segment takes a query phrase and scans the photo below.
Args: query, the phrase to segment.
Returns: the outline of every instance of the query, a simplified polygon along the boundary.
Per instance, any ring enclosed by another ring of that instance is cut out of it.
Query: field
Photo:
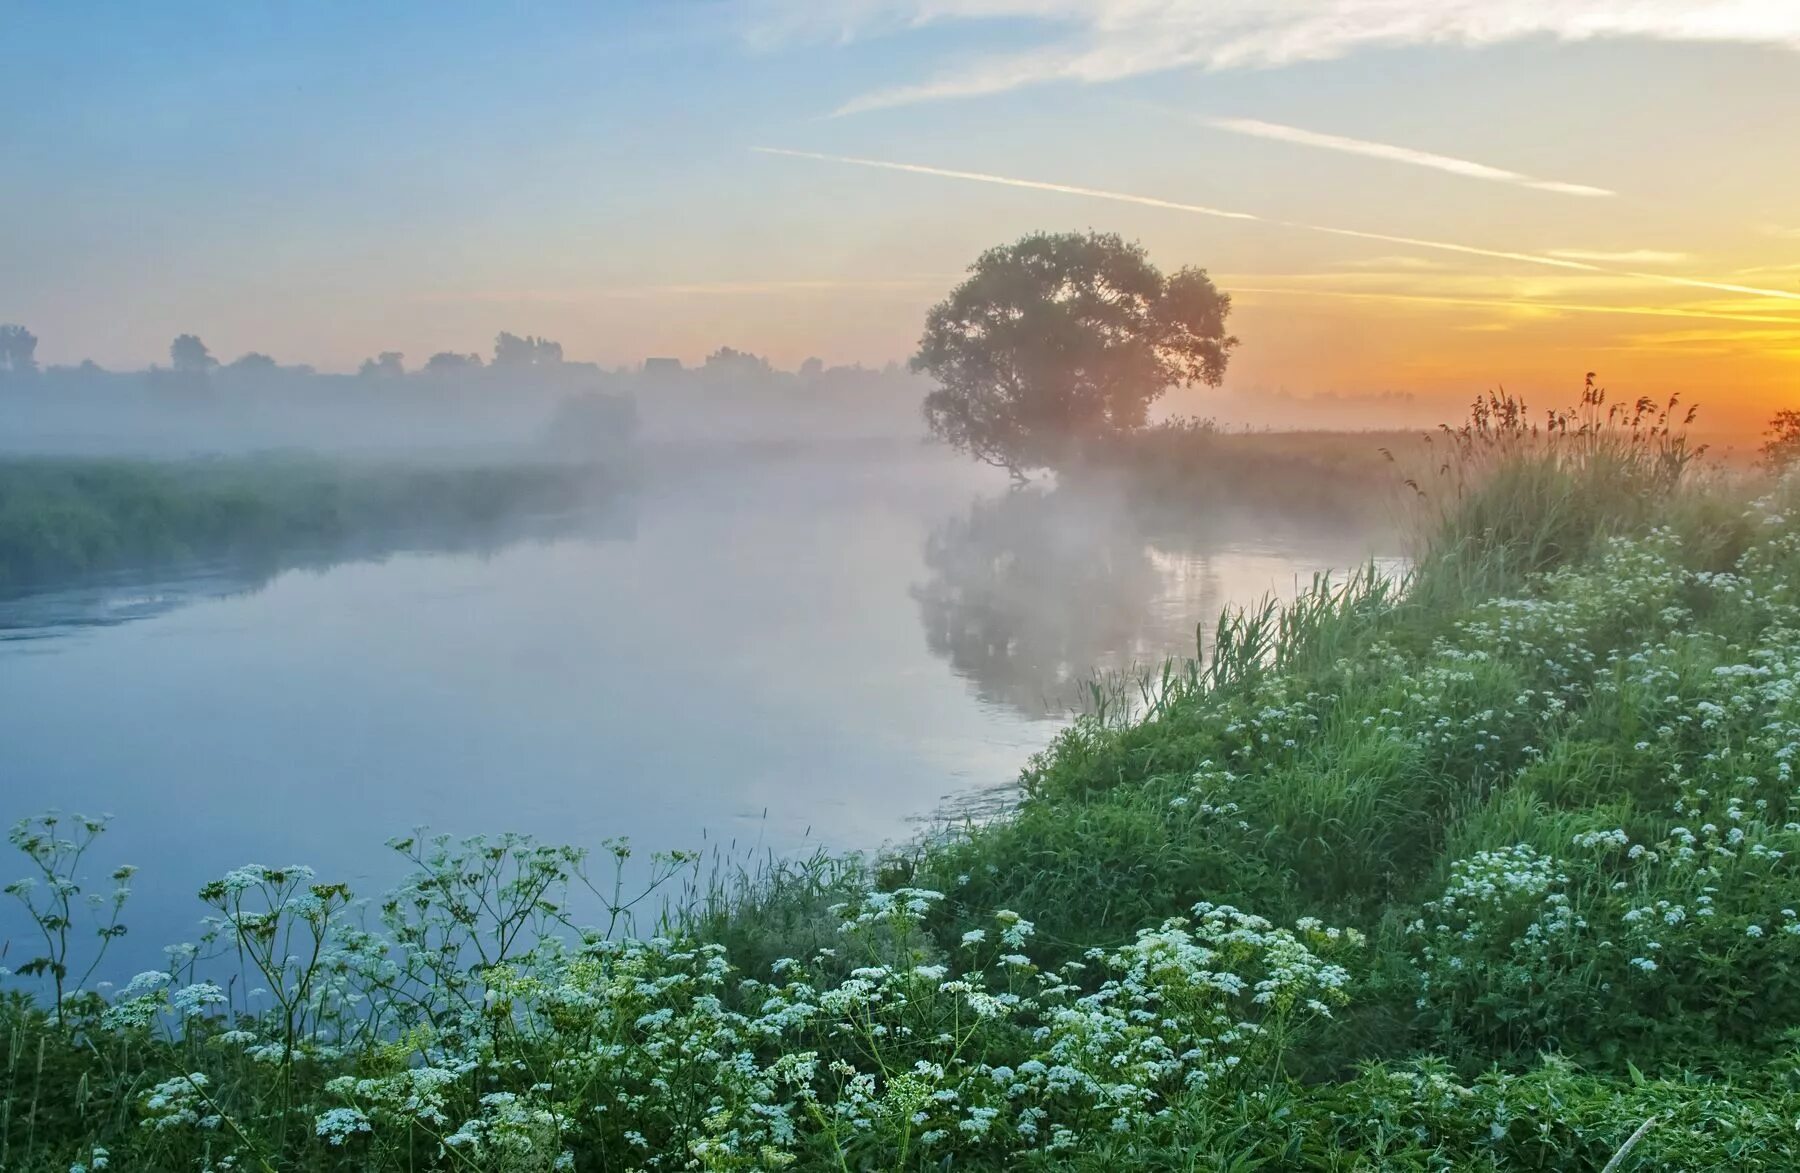
[[[1496,399],[1437,441],[1445,471],[1410,490],[1420,558],[1406,583],[1355,573],[1291,604],[1225,616],[1208,662],[1168,666],[1147,709],[1095,711],[1028,764],[1017,809],[988,823],[946,827],[908,851],[873,860],[817,858],[736,874],[682,854],[658,859],[651,893],[622,895],[607,878],[624,845],[586,852],[511,838],[395,842],[416,871],[406,888],[359,907],[346,887],[298,868],[241,867],[202,890],[212,934],[120,990],[89,991],[81,974],[129,915],[130,871],[106,874],[104,822],[65,816],[22,823],[12,835],[36,881],[13,886],[44,930],[37,957],[6,960],[39,984],[0,1003],[0,1169],[520,1169],[1790,1169],[1800,1165],[1800,815],[1800,482],[1703,472],[1668,415],[1574,413],[1562,428],[1531,426]],[[573,891],[612,910],[594,930],[567,924]]]
[[[1093,481],[1114,482],[1135,501],[1149,509],[1192,510],[1197,504],[1215,508],[1217,503],[1246,514],[1328,523],[1388,524],[1411,495],[1405,479],[1428,480],[1436,469],[1431,457],[1438,438],[1418,431],[1368,431],[1360,432],[1231,430],[1205,420],[1179,419],[1095,443],[1060,474],[1063,481],[1077,484]]]
[[[569,509],[583,501],[590,486],[587,473],[549,464],[468,466],[362,461],[295,454],[170,461],[91,458],[24,457],[0,459],[0,595],[50,587],[102,574],[152,571],[202,562],[265,572],[314,559],[365,556],[414,543],[433,545],[479,543],[522,515]]]

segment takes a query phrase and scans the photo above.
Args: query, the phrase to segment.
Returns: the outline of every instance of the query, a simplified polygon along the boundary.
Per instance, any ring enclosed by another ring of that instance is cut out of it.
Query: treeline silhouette
[[[36,354],[40,339],[29,328],[16,324],[0,324],[0,381],[16,386],[41,379],[56,383],[74,378],[168,376],[172,382],[195,382],[203,379],[256,380],[272,377],[382,380],[408,377],[467,376],[480,371],[514,376],[529,372],[548,378],[592,376],[629,377],[640,373],[663,379],[686,377],[743,379],[787,376],[805,381],[847,375],[898,374],[901,365],[891,362],[876,370],[859,364],[828,366],[818,357],[807,358],[793,373],[777,369],[767,358],[726,345],[713,350],[698,367],[685,366],[678,358],[647,357],[641,365],[606,368],[597,363],[567,360],[561,342],[549,338],[501,331],[495,336],[490,357],[477,352],[438,351],[416,367],[408,367],[405,353],[388,349],[363,360],[353,376],[324,372],[307,363],[284,364],[263,351],[249,351],[228,362],[219,358],[197,333],[181,333],[170,342],[168,366],[157,364],[138,370],[112,370],[87,359],[75,364],[42,364]]]
[[[137,370],[109,370],[89,360],[68,366],[40,362],[36,334],[21,325],[0,325],[0,450],[183,455],[274,447],[416,449],[551,445],[572,456],[597,443],[606,448],[642,426],[665,441],[919,436],[922,383],[899,367],[829,366],[815,357],[786,372],[759,355],[724,345],[693,366],[665,356],[614,369],[567,358],[560,341],[500,331],[488,353],[438,351],[416,367],[397,349],[373,354],[353,373],[330,373],[254,351],[223,362],[199,334],[181,333],[169,346],[168,361]]]

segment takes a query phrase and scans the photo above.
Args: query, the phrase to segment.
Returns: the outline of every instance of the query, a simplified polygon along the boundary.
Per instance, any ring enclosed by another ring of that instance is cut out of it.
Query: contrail
[[[751,147],[757,153],[861,166],[1089,197],[1235,220],[1260,220],[1264,218],[1253,214],[1118,192],[919,165],[769,147]]]
[[[1285,295],[1497,308],[1506,309],[1539,309],[1571,312],[1713,320],[1748,323],[1770,323],[1791,326],[1800,325],[1800,318],[1768,314],[1741,314],[1649,306],[1616,306],[1535,301],[1526,299],[1499,299],[1420,294],[1405,294],[1278,287],[1243,286],[1233,282],[1230,288],[1231,294]]]
[[[1459,158],[1397,145],[1314,131],[1287,125],[1246,118],[1207,117],[1198,120],[1217,130],[1368,157],[1442,171],[1463,177],[1511,184],[1543,191],[1587,197],[1607,197],[1617,194],[1608,189],[1589,185],[1542,179],[1507,169]]]
[[[1093,198],[1227,219],[1257,222],[1273,226],[1439,251],[1513,261],[1567,270],[1625,277],[1657,283],[1786,300],[1800,301],[1800,292],[1686,278],[1665,274],[1617,269],[1586,262],[1537,254],[1483,248],[1455,243],[1268,218],[1250,213],[1107,190],[914,164],[770,147],[751,147],[759,153],[895,171]]]

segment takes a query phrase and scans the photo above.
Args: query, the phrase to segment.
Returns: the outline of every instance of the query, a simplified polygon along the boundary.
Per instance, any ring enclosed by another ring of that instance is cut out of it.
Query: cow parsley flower
[[[372,1132],[371,1123],[366,1115],[358,1109],[347,1107],[332,1108],[315,1119],[315,1134],[334,1146],[342,1146],[354,1135]]]

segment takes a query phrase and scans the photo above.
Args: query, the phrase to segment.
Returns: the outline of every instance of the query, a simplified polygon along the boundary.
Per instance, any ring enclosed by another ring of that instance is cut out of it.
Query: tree
[[[276,370],[277,363],[271,356],[258,352],[248,352],[229,364],[227,370],[239,372],[253,372],[260,373]]]
[[[507,332],[502,332],[496,337],[494,359],[494,366],[554,365],[563,363],[563,353],[561,344],[547,339],[533,336],[519,337]]]
[[[807,357],[798,368],[798,374],[804,379],[818,379],[823,372],[824,366],[822,360],[817,357]]]
[[[1800,410],[1783,410],[1777,412],[1770,422],[1765,432],[1767,438],[1761,449],[1765,467],[1779,473],[1800,458]]]
[[[204,374],[219,364],[198,336],[190,334],[182,334],[174,339],[170,347],[171,365],[176,372],[189,375]]]
[[[927,373],[940,384],[925,400],[924,413],[932,433],[979,460],[1005,468],[1022,481],[1026,469],[1048,467],[1077,453],[1084,441],[1140,428],[1151,404],[1173,385],[1220,385],[1235,339],[1224,332],[1231,299],[1216,289],[1203,269],[1187,267],[1166,278],[1149,260],[1144,248],[1110,233],[1033,234],[984,253],[971,268],[969,277],[929,313],[912,370]]]
[[[0,375],[23,376],[35,373],[37,369],[35,350],[38,340],[32,332],[22,325],[0,324]]]
[[[705,358],[702,370],[708,374],[739,377],[757,377],[769,374],[772,369],[767,359],[750,352],[738,350],[729,346],[723,346]]]
[[[363,377],[387,377],[398,378],[404,374],[403,352],[380,352],[376,358],[365,360],[359,369],[359,375]]]
[[[473,353],[465,354],[453,352],[438,352],[429,358],[424,368],[428,373],[442,374],[481,368],[483,364],[481,355]]]

